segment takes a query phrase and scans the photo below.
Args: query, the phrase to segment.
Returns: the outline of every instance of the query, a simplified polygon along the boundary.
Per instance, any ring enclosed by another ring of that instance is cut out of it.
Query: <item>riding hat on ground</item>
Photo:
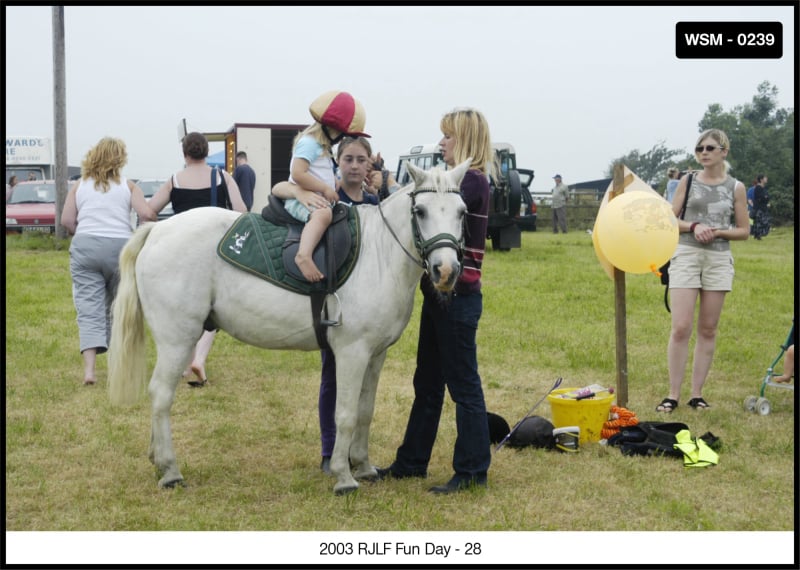
[[[509,438],[509,446],[515,448],[522,448],[530,446],[548,449],[554,448],[555,444],[555,438],[553,434],[554,425],[546,419],[540,416],[531,416],[524,419]]]
[[[502,441],[506,435],[510,432],[510,427],[506,420],[497,414],[487,411],[487,415],[489,430],[490,441],[492,444],[496,444]]]

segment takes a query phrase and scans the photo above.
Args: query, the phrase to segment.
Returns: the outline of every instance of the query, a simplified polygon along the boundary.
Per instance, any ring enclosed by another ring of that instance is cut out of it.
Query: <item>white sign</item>
[[[52,146],[50,138],[42,137],[6,137],[6,165],[19,164],[39,164],[48,165],[52,164]]]

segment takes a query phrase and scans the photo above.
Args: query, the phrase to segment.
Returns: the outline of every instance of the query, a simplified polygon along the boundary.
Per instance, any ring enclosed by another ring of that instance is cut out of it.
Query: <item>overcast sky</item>
[[[412,145],[438,142],[440,116],[458,105],[478,107],[488,118],[493,140],[511,143],[516,148],[518,166],[535,170],[534,191],[549,191],[554,173],[561,173],[568,184],[602,177],[611,160],[635,149],[645,152],[662,140],[670,148],[690,149],[699,133],[697,125],[710,103],[719,103],[726,111],[751,100],[762,80],[777,86],[779,107],[795,107],[794,6],[648,6],[414,7],[98,7],[68,6],[64,9],[68,164],[79,165],[87,150],[105,135],[124,138],[129,154],[126,176],[165,178],[183,165],[177,126],[184,117],[191,131],[224,132],[237,123],[309,123],[308,104],[322,92],[334,89],[349,91],[364,104],[367,114],[366,129],[391,168]],[[52,7],[3,6],[6,30],[6,136],[53,136]],[[680,60],[675,55],[675,24],[681,21],[778,21],[783,23],[784,43],[782,59]]]

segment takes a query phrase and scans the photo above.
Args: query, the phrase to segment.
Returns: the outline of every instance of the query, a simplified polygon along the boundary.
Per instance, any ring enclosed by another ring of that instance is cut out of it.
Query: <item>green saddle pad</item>
[[[264,219],[260,213],[243,213],[227,231],[218,244],[217,252],[220,257],[234,266],[292,292],[309,295],[313,292],[324,292],[328,289],[326,280],[315,283],[301,281],[288,274],[283,264],[282,257],[283,246],[289,231],[286,226],[272,224]],[[360,225],[356,207],[348,207],[348,217],[346,222],[350,231],[352,244],[347,256],[337,271],[335,289],[341,287],[350,275],[360,252]]]

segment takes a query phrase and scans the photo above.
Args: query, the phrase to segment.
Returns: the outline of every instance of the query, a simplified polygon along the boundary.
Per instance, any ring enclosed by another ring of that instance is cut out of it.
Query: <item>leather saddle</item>
[[[316,337],[320,348],[329,349],[326,333],[327,327],[340,325],[341,309],[337,298],[337,308],[339,315],[329,316],[327,299],[330,294],[335,296],[337,275],[337,271],[344,263],[348,256],[352,243],[352,239],[348,222],[348,207],[339,201],[333,208],[333,217],[330,225],[312,254],[313,261],[325,274],[326,291],[318,291],[310,293],[312,316]],[[288,232],[282,247],[282,259],[286,272],[299,281],[308,282],[305,278],[295,262],[295,257],[299,247],[300,238],[304,225],[293,217],[286,211],[282,200],[271,194],[268,199],[268,205],[263,208],[261,217],[273,224],[287,227]]]
[[[337,203],[333,209],[333,220],[312,254],[314,262],[326,276],[329,292],[335,290],[335,282],[337,272],[345,262],[352,245],[352,237],[347,223],[348,217],[348,207],[341,203]],[[273,224],[287,227],[288,233],[282,247],[282,260],[287,273],[299,281],[308,282],[294,261],[299,247],[300,238],[304,225],[289,214],[285,209],[283,201],[270,193],[268,200],[268,205],[263,208],[262,217],[267,221]]]

